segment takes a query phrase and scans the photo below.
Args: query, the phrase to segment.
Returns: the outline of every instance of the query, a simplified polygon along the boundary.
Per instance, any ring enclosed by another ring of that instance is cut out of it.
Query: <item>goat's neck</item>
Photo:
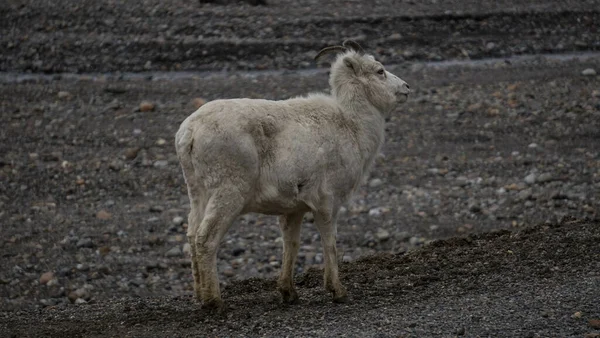
[[[362,95],[358,93],[350,93],[346,91],[345,94],[334,94],[338,103],[344,112],[349,118],[357,123],[357,141],[360,155],[363,161],[363,172],[367,172],[370,168],[384,141],[385,120],[381,113]]]

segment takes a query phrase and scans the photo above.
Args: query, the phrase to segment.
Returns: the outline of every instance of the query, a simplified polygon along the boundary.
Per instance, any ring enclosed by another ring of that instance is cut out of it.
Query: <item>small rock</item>
[[[460,176],[456,178],[456,181],[457,185],[463,187],[468,185],[469,183],[468,178],[464,176]]]
[[[386,241],[390,238],[390,234],[386,229],[380,228],[379,228],[376,233],[375,236],[379,241]]]
[[[528,146],[528,148],[533,149],[537,148],[538,146],[538,144],[536,143],[530,143]]]
[[[582,317],[582,312],[578,311],[574,313],[571,317],[575,319],[578,319]]]
[[[166,140],[162,138],[158,138],[156,142],[156,145],[161,146],[165,145],[167,142]]]
[[[481,212],[482,208],[481,210],[481,207],[477,204],[476,203],[469,206],[469,211],[473,213],[477,213]]]
[[[77,298],[79,299],[76,299],[74,303],[77,304],[86,304],[87,302],[87,301],[81,298]]]
[[[402,35],[401,34],[396,32],[397,33],[393,33],[387,38],[390,40],[398,40],[402,39]]]
[[[43,274],[42,274],[40,278],[39,283],[43,285],[48,283],[48,282],[54,278],[54,276],[53,272],[47,272]]]
[[[198,97],[192,100],[192,105],[197,109],[203,106],[206,102],[206,100],[202,98]]]
[[[169,165],[167,160],[157,160],[159,161],[155,161],[153,165],[157,168],[164,168]]]
[[[78,289],[73,291],[68,294],[68,299],[73,303],[74,303],[79,299],[85,300],[90,298],[89,292],[84,288],[80,288]]]
[[[527,200],[529,200],[532,196],[532,192],[531,188],[527,188],[529,189],[525,189],[519,192],[518,196],[518,200],[522,201]]]
[[[396,233],[394,236],[396,240],[403,241],[401,242],[408,241],[411,237],[411,236],[408,232],[404,231],[403,231]]]
[[[383,183],[382,179],[376,178],[370,181],[368,185],[369,185],[370,188],[376,188],[382,185]]]
[[[382,212],[381,208],[373,208],[369,210],[369,213],[368,213],[370,217],[378,217],[382,215]]]
[[[82,238],[76,243],[76,247],[79,248],[93,248],[94,246],[94,244],[91,238]]]
[[[600,319],[591,319],[588,321],[588,325],[593,328],[596,329],[600,329]]]
[[[183,253],[186,255],[190,255],[191,253],[191,247],[190,243],[185,243],[183,246]]]
[[[236,274],[235,273],[233,269],[229,267],[229,268],[224,269],[223,274],[226,277],[232,277]]]
[[[177,226],[181,226],[184,222],[184,218],[180,216],[175,216],[177,217],[174,217],[172,221],[173,225]]]
[[[166,252],[165,255],[167,257],[178,257],[182,256],[182,251],[180,247],[179,246],[175,246]]]
[[[528,184],[534,184],[536,181],[536,177],[535,173],[532,173],[528,175],[524,178],[524,181]]]
[[[156,205],[152,205],[154,206],[150,206],[149,211],[152,212],[156,213],[160,213],[164,211],[164,208],[162,206]]]
[[[139,106],[139,110],[142,112],[146,112],[153,111],[155,108],[155,104],[151,102],[147,101],[142,101]]]
[[[136,158],[140,149],[139,147],[133,147],[125,150],[124,155],[125,159],[130,160],[132,160]]]
[[[96,217],[97,218],[101,220],[107,220],[111,219],[112,215],[108,212],[105,210],[101,210],[97,212]]]
[[[71,97],[71,94],[69,92],[65,91],[59,91],[57,95],[59,99],[67,99]]]
[[[237,247],[233,249],[232,254],[235,257],[239,256],[245,252],[245,249],[242,247]]]
[[[410,238],[409,243],[414,246],[416,246],[424,243],[424,238],[419,237],[415,236]]]
[[[464,335],[466,330],[465,329],[464,327],[461,327],[457,329],[456,328],[455,333],[456,335],[460,336]]]
[[[591,68],[588,68],[584,70],[580,73],[584,76],[595,76],[597,73],[595,69]]]
[[[542,183],[548,182],[552,180],[553,180],[553,175],[550,173],[543,173],[539,175],[536,180],[537,182]]]
[[[486,48],[489,52],[489,50],[493,50],[496,46],[497,45],[493,42],[489,42],[486,44]]]

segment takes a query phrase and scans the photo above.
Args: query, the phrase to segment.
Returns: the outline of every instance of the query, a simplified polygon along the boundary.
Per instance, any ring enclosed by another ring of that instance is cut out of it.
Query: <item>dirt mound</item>
[[[342,278],[352,299],[348,304],[333,304],[321,287],[321,270],[310,270],[296,278],[302,301],[300,305],[291,306],[280,303],[273,280],[252,279],[236,282],[226,287],[223,296],[229,307],[223,314],[214,314],[201,309],[190,297],[136,298],[127,297],[99,302],[95,304],[48,307],[42,310],[3,312],[0,327],[7,337],[142,336],[329,336],[338,335],[368,337],[405,336],[554,336],[571,337],[595,332],[593,319],[600,317],[600,235],[600,221],[567,220],[561,224],[542,224],[513,232],[504,230],[434,241],[422,248],[403,254],[380,254],[342,265]]]

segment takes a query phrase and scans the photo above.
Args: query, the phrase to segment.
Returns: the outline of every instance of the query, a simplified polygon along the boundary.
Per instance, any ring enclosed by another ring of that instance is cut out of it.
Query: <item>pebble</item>
[[[382,212],[381,208],[373,208],[369,210],[369,213],[368,213],[370,217],[378,217],[382,215]]]
[[[370,188],[376,188],[382,185],[383,183],[383,181],[381,179],[377,178],[370,180],[369,184],[368,184]]]
[[[173,225],[180,226],[184,223],[184,218],[180,216],[175,216],[177,217],[174,217],[172,221]]]
[[[404,242],[409,240],[411,237],[411,236],[408,232],[404,231],[403,231],[396,233],[394,236],[396,240]]]
[[[375,237],[380,241],[386,241],[390,238],[390,234],[387,230],[382,228],[378,228],[377,233],[376,231]]]
[[[138,154],[138,152],[142,149],[138,147],[133,147],[131,148],[127,148],[124,153],[124,155],[125,159],[130,160],[132,160],[136,158]]]
[[[537,182],[542,183],[548,182],[552,180],[553,180],[553,175],[550,173],[543,173],[539,175],[536,180]]]
[[[79,248],[93,248],[94,246],[94,244],[90,237],[86,238],[82,238],[76,243],[76,247]]]
[[[588,321],[588,325],[593,328],[596,329],[600,329],[600,319],[591,319]]]
[[[154,167],[159,168],[165,168],[170,163],[166,160],[158,160],[153,163]]]
[[[528,146],[528,148],[533,149],[538,148],[538,144],[536,143],[530,143]]]
[[[146,112],[153,111],[155,108],[155,104],[149,101],[142,101],[139,106],[139,110],[142,112]]]
[[[244,248],[240,247],[237,247],[233,249],[232,254],[235,257],[242,255],[246,250]]]
[[[460,176],[456,178],[456,182],[458,186],[463,187],[468,185],[469,183],[468,178],[464,176]]]
[[[164,210],[165,209],[161,206],[157,205],[152,205],[154,206],[150,206],[149,209],[150,212],[159,213],[163,212]]]
[[[86,288],[80,288],[73,291],[68,294],[68,299],[73,303],[74,303],[79,299],[85,300],[90,298],[90,295]]]
[[[59,91],[57,95],[58,98],[61,99],[67,99],[71,97],[71,94],[69,92],[65,91]]]
[[[571,317],[575,319],[581,318],[582,316],[582,312],[578,311],[574,313]]]
[[[184,254],[189,255],[191,254],[191,247],[190,243],[185,243],[183,246],[183,250],[182,250]]]
[[[223,275],[227,277],[233,277],[235,274],[234,270],[230,267],[223,270]]]
[[[528,184],[534,184],[536,181],[536,177],[537,177],[535,173],[532,173],[528,175],[524,178],[524,181]]]
[[[178,257],[182,256],[182,251],[180,247],[179,246],[175,246],[166,252],[165,255],[167,257]]]
[[[202,98],[198,97],[192,100],[192,105],[197,109],[204,105],[206,102],[206,100]]]
[[[424,243],[425,241],[425,239],[421,237],[414,236],[410,238],[409,243],[414,246],[416,246]]]
[[[97,212],[96,217],[97,218],[101,220],[107,220],[111,219],[112,215],[108,212],[105,210],[101,210]]]
[[[43,274],[42,274],[39,280],[39,283],[43,285],[46,284],[54,278],[54,276],[53,272],[47,272]]]
[[[595,76],[597,73],[595,69],[591,68],[588,68],[584,70],[580,73],[584,76]]]

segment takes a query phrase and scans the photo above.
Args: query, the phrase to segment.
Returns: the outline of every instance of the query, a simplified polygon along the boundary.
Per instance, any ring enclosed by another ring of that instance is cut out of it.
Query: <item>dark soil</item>
[[[332,304],[327,294],[321,289],[322,271],[311,270],[296,279],[303,302],[294,306],[282,305],[274,289],[274,280],[253,279],[232,283],[224,295],[230,305],[221,315],[201,310],[189,296],[183,297],[126,298],[106,300],[92,305],[48,307],[42,310],[3,313],[1,328],[10,337],[56,336],[67,337],[122,336],[155,337],[178,336],[300,336],[405,337],[442,336],[545,337],[579,337],[594,331],[587,321],[600,316],[600,306],[597,301],[600,297],[600,223],[569,220],[559,225],[544,224],[512,232],[506,230],[435,241],[421,249],[405,254],[380,254],[342,265],[341,272],[352,298],[349,304]]]
[[[0,336],[357,336],[425,336],[579,337],[600,332],[592,320],[600,318],[600,222],[600,78],[592,73],[600,72],[599,1],[375,1],[368,6],[361,1],[268,1],[268,6],[169,1],[20,1],[0,3],[0,260]],[[319,48],[353,36],[411,85],[412,95],[388,121],[384,148],[364,186],[342,211],[337,234],[342,278],[352,300],[347,305],[333,304],[321,286],[323,260],[319,237],[309,216],[304,221],[296,281],[302,301],[298,306],[281,305],[274,282],[280,266],[281,240],[275,218],[250,214],[237,220],[222,244],[217,261],[227,310],[221,316],[204,311],[191,297],[192,279],[185,243],[186,218],[189,207],[184,183],[172,144],[176,129],[201,100],[237,97],[281,99],[327,89],[327,72],[310,61]]]

